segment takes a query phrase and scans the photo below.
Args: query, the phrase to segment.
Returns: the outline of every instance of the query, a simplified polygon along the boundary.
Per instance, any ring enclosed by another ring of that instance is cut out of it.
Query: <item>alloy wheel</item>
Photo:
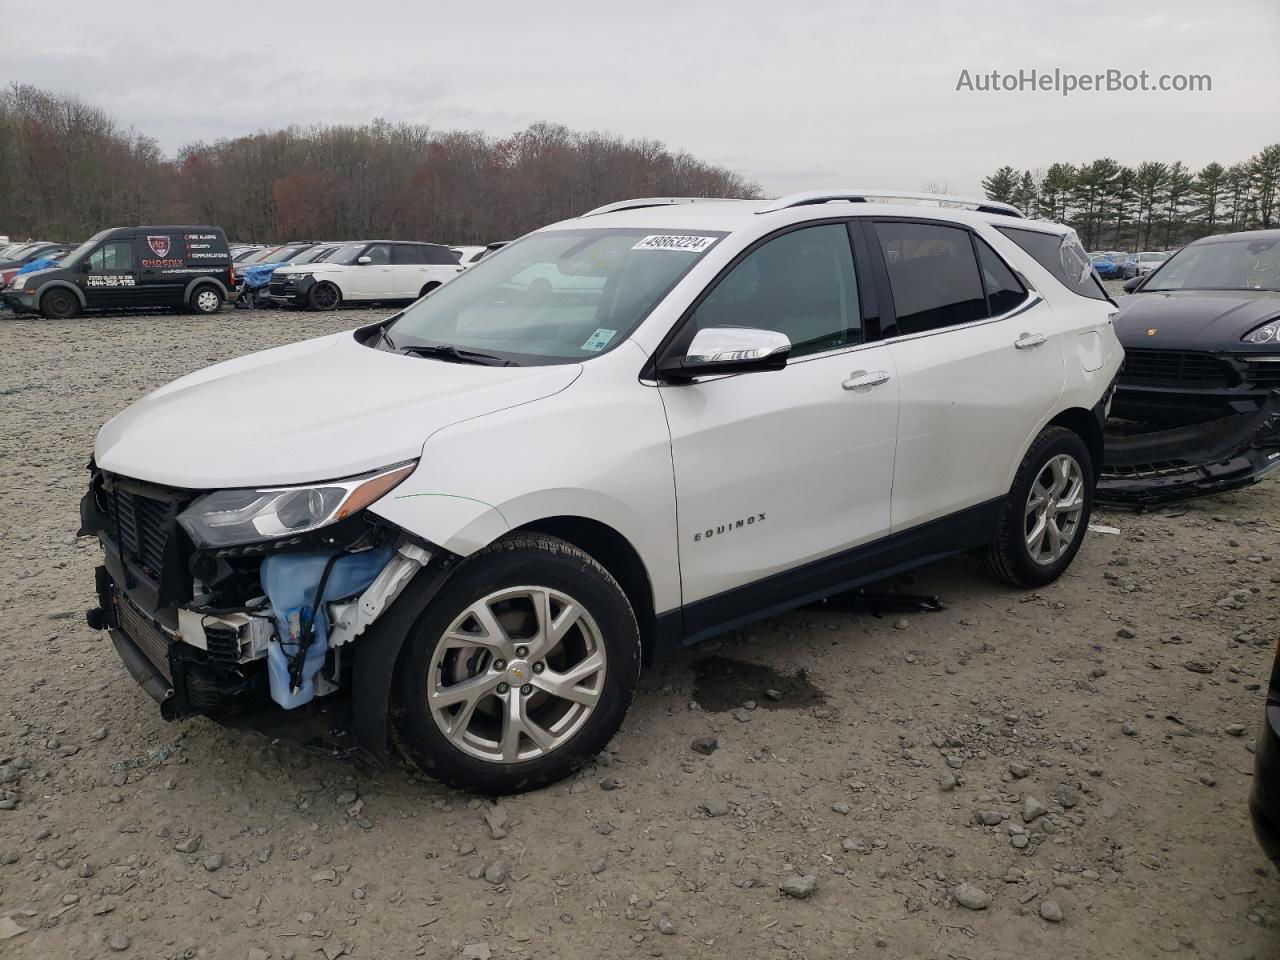
[[[1077,534],[1083,514],[1085,495],[1085,483],[1082,469],[1075,458],[1067,454],[1060,454],[1050,459],[1040,470],[1031,486],[1025,509],[1025,542],[1031,558],[1038,564],[1048,566],[1058,561],[1070,548]]]
[[[454,746],[471,756],[490,762],[509,764],[543,757],[567,743],[593,713],[603,694],[607,655],[600,629],[584,606],[564,592],[540,586],[519,586],[496,591],[472,603],[453,620],[435,647],[428,669],[426,692],[429,711],[437,727]]]

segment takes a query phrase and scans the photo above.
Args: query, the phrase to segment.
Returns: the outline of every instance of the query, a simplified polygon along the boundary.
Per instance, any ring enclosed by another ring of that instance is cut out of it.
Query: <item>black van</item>
[[[140,307],[178,307],[204,314],[216,314],[235,287],[235,275],[224,230],[215,226],[140,226],[112,228],[100,232],[63,258],[57,266],[16,277],[0,296],[17,313],[36,312],[47,318],[66,319],[85,309],[118,309]]]

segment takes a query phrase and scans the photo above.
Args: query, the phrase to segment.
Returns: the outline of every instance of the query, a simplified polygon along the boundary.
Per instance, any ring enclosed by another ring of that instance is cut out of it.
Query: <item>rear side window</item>
[[[405,265],[455,265],[459,262],[456,254],[448,248],[427,244],[399,244],[394,247],[395,263]]]
[[[982,238],[975,238],[978,253],[979,263],[987,296],[991,316],[999,316],[1015,309],[1025,301],[1028,295],[1026,290],[1013,272]]]
[[[427,263],[425,248],[421,245],[413,244],[398,244],[393,247],[394,263],[404,265],[419,265]]]
[[[434,265],[455,265],[459,262],[458,258],[452,251],[445,247],[437,245],[421,245],[425,258],[422,262]]]
[[[968,230],[944,225],[883,221],[876,223],[876,231],[889,276],[896,316],[894,324],[884,329],[883,336],[890,337],[931,331],[987,318],[987,301]]]
[[[768,241],[747,255],[721,280],[697,308],[694,318],[697,329],[719,326],[739,326],[785,333],[792,343],[792,357],[815,353],[862,341],[854,263],[847,230],[843,224],[827,224],[791,231]]]
[[[1091,299],[1104,300],[1109,298],[1098,280],[1087,255],[1074,233],[1054,234],[1018,228],[999,226],[999,230],[1031,256],[1072,292]]]

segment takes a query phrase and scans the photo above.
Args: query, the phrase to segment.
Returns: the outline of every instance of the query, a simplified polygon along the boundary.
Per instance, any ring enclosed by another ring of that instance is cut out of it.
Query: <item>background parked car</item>
[[[1120,279],[1123,273],[1122,265],[1116,262],[1108,254],[1098,253],[1090,256],[1090,262],[1100,279]]]
[[[57,266],[16,277],[3,294],[3,300],[17,312],[37,312],[48,318],[67,319],[86,309],[114,309],[134,307],[186,307],[196,313],[217,313],[232,287],[234,272],[222,228],[209,225],[175,225],[112,228],[102,231],[66,255]]]
[[[1127,353],[1110,410],[1123,434],[1108,438],[1106,464],[1115,477],[1104,477],[1099,497],[1149,503],[1228,490],[1253,483],[1280,467],[1280,289],[1280,229],[1221,235],[1198,240],[1181,249],[1154,273],[1125,282],[1134,295],[1121,298],[1114,328]]]
[[[17,275],[20,269],[35,260],[42,258],[54,258],[63,256],[73,247],[68,243],[36,242],[22,245],[10,253],[7,260],[0,261],[0,289],[9,284]]]
[[[380,240],[349,242],[322,260],[308,264],[297,263],[277,270],[271,278],[269,293],[273,302],[303,306],[318,310],[334,309],[344,302],[413,300],[425,295],[463,270],[451,249],[442,245],[415,242]]]
[[[1149,251],[1131,254],[1124,262],[1123,273],[1125,280],[1141,276],[1145,276],[1160,266],[1165,260],[1169,259],[1170,254],[1166,252],[1153,252]]]

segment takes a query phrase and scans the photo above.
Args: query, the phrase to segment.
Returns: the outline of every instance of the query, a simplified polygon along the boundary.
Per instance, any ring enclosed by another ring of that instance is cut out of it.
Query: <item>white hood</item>
[[[103,470],[164,485],[200,489],[280,485],[336,479],[418,457],[428,436],[445,426],[555,394],[569,386],[581,371],[577,364],[523,367],[490,367],[395,354],[363,346],[346,332],[252,354],[195,372],[149,394],[109,421],[98,434],[94,459]]]

